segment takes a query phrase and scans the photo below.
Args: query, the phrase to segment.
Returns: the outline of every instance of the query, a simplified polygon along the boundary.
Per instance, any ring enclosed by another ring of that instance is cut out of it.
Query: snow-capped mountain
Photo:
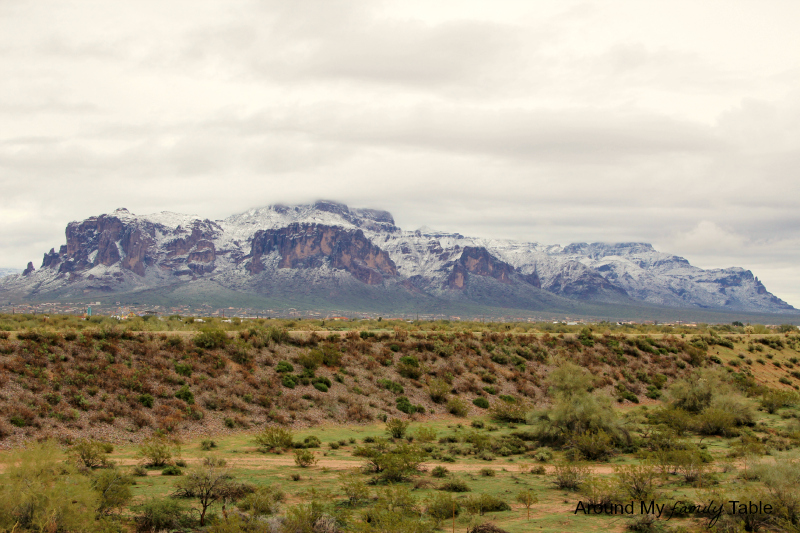
[[[427,229],[405,231],[396,226],[389,211],[354,209],[336,202],[321,201],[314,204],[290,206],[278,205],[254,209],[216,221],[169,212],[140,216],[123,209],[67,224],[66,244],[45,254],[39,270],[31,262],[23,273],[0,278],[0,294],[24,298],[63,298],[101,293],[127,293],[186,284],[210,284],[242,293],[291,298],[298,295],[331,302],[352,296],[396,302],[410,298],[419,302],[458,301],[521,309],[574,310],[577,302],[637,304],[645,303],[673,307],[762,312],[791,312],[795,309],[768,292],[751,272],[740,268],[705,270],[690,265],[685,259],[658,251],[647,243],[544,245],[532,242],[474,238]]]

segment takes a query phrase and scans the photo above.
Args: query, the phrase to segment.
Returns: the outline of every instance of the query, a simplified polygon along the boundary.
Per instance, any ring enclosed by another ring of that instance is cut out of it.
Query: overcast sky
[[[458,0],[94,1],[0,0],[0,266],[22,268],[30,259],[38,269],[44,252],[63,243],[66,223],[123,207],[140,214],[168,210],[219,219],[255,206],[329,199],[391,211],[404,230],[424,225],[476,236],[515,238],[545,243],[645,241],[705,268],[740,266],[752,270],[773,293],[800,308],[800,1],[680,1]]]

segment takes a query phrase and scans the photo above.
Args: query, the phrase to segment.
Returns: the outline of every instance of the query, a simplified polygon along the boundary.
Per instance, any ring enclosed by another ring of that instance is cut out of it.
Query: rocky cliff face
[[[144,278],[147,269],[157,265],[159,269],[177,274],[202,274],[214,271],[215,247],[213,240],[219,232],[219,227],[209,221],[191,220],[188,227],[181,225],[174,227],[144,217],[140,218],[130,214],[126,209],[120,209],[109,215],[103,215],[68,224],[66,231],[66,245],[62,245],[57,253],[53,248],[43,256],[42,268],[55,269],[61,274],[84,272],[99,266],[109,267],[116,266]]]
[[[252,274],[257,274],[266,270],[262,258],[276,252],[279,257],[277,268],[309,269],[321,267],[326,264],[334,269],[342,269],[360,281],[369,285],[378,285],[387,277],[397,276],[397,268],[387,253],[370,242],[361,230],[346,230],[338,227],[315,224],[306,224],[294,223],[284,228],[269,230],[260,230],[255,233],[251,241],[251,253],[245,258],[251,258],[245,268]]]
[[[502,283],[511,284],[514,268],[510,265],[499,260],[490,254],[486,248],[468,246],[463,248],[460,258],[454,264],[445,286],[450,289],[463,290],[466,285],[469,275],[474,275],[494,278]]]
[[[271,291],[281,284],[303,290],[324,291],[332,298],[359,285],[378,290],[402,291],[427,298],[479,298],[494,305],[542,305],[548,294],[571,299],[558,301],[646,303],[686,308],[703,308],[766,312],[793,311],[792,307],[770,293],[751,272],[740,268],[701,270],[682,258],[657,251],[647,243],[579,243],[563,246],[474,238],[428,230],[402,231],[387,211],[351,208],[336,202],[322,201],[308,205],[277,205],[250,210],[217,222],[169,212],[138,217],[123,209],[66,225],[66,244],[45,254],[39,270],[30,263],[23,273],[0,278],[0,294],[67,297],[95,292],[129,292],[203,279],[234,290]]]

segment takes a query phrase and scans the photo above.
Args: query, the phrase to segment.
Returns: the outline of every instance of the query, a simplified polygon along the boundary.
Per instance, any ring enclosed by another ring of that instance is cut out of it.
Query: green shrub
[[[445,477],[448,473],[449,472],[447,468],[443,466],[437,466],[432,469],[431,474],[432,476],[437,478],[441,478]]]
[[[490,415],[492,419],[505,422],[518,423],[525,422],[528,414],[528,405],[521,403],[510,403],[505,401],[496,402],[490,409]]]
[[[428,515],[439,521],[450,519],[454,516],[459,516],[461,509],[461,503],[449,494],[438,493],[430,496],[426,501],[426,511]]]
[[[543,462],[547,462],[551,460],[553,456],[553,452],[551,448],[547,447],[540,447],[533,452],[533,457],[536,461]]]
[[[183,385],[175,394],[174,396],[179,399],[184,401],[188,404],[194,404],[194,395],[187,385]]]
[[[292,374],[284,374],[281,379],[282,386],[292,389],[296,387],[299,381],[298,377]]]
[[[355,456],[367,458],[366,470],[379,474],[384,481],[393,482],[399,482],[418,472],[421,464],[425,457],[425,453],[417,446],[409,444],[400,444],[388,449],[383,443],[378,443],[374,446],[357,448],[354,452]]]
[[[158,436],[152,436],[143,440],[138,447],[137,456],[143,459],[146,465],[157,467],[168,465],[172,458],[175,445],[165,438]]]
[[[181,504],[176,500],[167,498],[163,499],[159,498],[155,498],[140,506],[136,509],[137,513],[135,519],[137,530],[142,532],[151,531],[173,530],[185,527],[191,526],[192,522],[187,512]]]
[[[404,390],[403,386],[393,381],[386,379],[379,379],[377,382],[378,386],[385,389],[390,391],[396,394],[403,394]]]
[[[631,391],[627,387],[624,383],[618,382],[615,387],[617,393],[620,401],[625,400],[638,404],[639,400],[637,396]]]
[[[468,496],[464,501],[464,506],[470,513],[482,515],[488,512],[501,512],[511,510],[511,506],[500,498],[489,494],[477,494],[479,495]]]
[[[422,374],[422,370],[417,359],[411,356],[405,356],[400,358],[400,361],[397,367],[397,372],[402,376],[411,379],[418,379]]]
[[[421,426],[416,430],[414,434],[414,438],[418,441],[422,443],[426,443],[434,441],[437,437],[437,433],[435,429],[430,427]]]
[[[565,446],[577,436],[586,433],[596,433],[601,430],[610,435],[615,444],[624,444],[630,442],[630,436],[615,412],[608,397],[604,395],[590,393],[591,379],[585,370],[571,363],[564,363],[551,373],[549,380],[554,401],[552,409],[532,414],[531,421],[534,427],[532,435],[543,444]],[[519,406],[503,402],[499,405],[514,408]]]
[[[311,435],[304,438],[302,445],[299,446],[295,444],[294,447],[299,448],[319,448],[321,445],[321,441],[318,436]]]
[[[278,504],[284,500],[284,494],[278,489],[268,486],[262,486],[246,496],[236,504],[241,511],[247,512],[253,516],[267,516],[275,514],[278,510]]]
[[[705,435],[717,435],[727,437],[734,436],[738,434],[736,427],[736,418],[735,414],[719,408],[707,408],[695,418],[695,428],[698,433]]]
[[[227,353],[231,360],[241,365],[250,365],[253,360],[253,356],[251,352],[251,345],[240,339],[232,343],[227,346]]]
[[[454,348],[452,344],[448,344],[441,341],[442,340],[438,340],[434,343],[433,352],[440,357],[451,357],[454,353]]]
[[[174,465],[168,465],[161,471],[162,475],[167,476],[179,476],[183,475],[183,471],[178,466]]]
[[[315,348],[307,353],[302,353],[298,356],[297,361],[306,369],[311,370],[315,370],[322,364],[323,354],[321,350]]]
[[[180,350],[185,346],[183,340],[180,336],[174,335],[169,337],[166,341],[167,347]]]
[[[265,452],[287,450],[292,447],[293,436],[291,431],[284,428],[273,426],[268,426],[257,435],[255,439],[260,451]]]
[[[651,424],[656,425],[663,425],[675,432],[677,436],[681,436],[692,427],[693,422],[692,415],[686,411],[682,409],[670,406],[665,406],[651,411],[647,416]]]
[[[659,399],[661,396],[661,391],[654,385],[648,385],[646,394],[645,394],[648,398],[655,399]]]
[[[192,365],[188,363],[175,362],[174,366],[175,368],[175,372],[180,375],[186,377],[190,377],[192,372]]]
[[[294,368],[292,364],[287,361],[283,360],[278,362],[275,368],[276,372],[281,373],[293,372]]]
[[[451,387],[445,380],[437,379],[431,379],[428,384],[428,391],[430,397],[434,403],[444,403],[447,399]]]
[[[707,469],[705,463],[703,455],[696,450],[686,449],[688,450],[676,450],[670,453],[670,461],[675,471],[683,477],[685,482],[692,483],[702,478]]]
[[[471,490],[467,484],[464,480],[455,479],[446,482],[439,487],[439,490],[450,492],[468,492]]]
[[[217,445],[214,440],[208,439],[203,439],[201,442],[200,446],[201,450],[208,451],[212,449],[217,447]]]
[[[719,372],[711,371],[696,371],[672,384],[669,390],[669,398],[671,405],[691,413],[699,413],[710,405],[715,394],[727,391],[730,389]]]
[[[774,413],[780,408],[792,406],[797,404],[799,400],[797,392],[787,391],[770,390],[761,397],[761,405],[770,414]]]
[[[615,453],[615,449],[612,437],[602,430],[595,432],[585,432],[575,437],[572,442],[573,446],[577,449],[584,458],[593,461],[606,461]]]
[[[488,409],[490,404],[489,403],[487,399],[483,397],[479,397],[474,399],[472,403],[476,406],[482,409]]]
[[[627,465],[615,467],[615,474],[620,490],[630,499],[641,501],[647,501],[654,498],[657,485],[658,472],[651,464],[639,464],[637,465]]]
[[[315,465],[318,461],[312,452],[306,449],[298,449],[294,451],[294,459],[297,466],[304,468]]]
[[[447,404],[447,408],[448,412],[456,416],[461,417],[466,417],[469,412],[469,408],[466,401],[459,397],[454,397],[449,400]]]
[[[152,408],[154,403],[154,397],[151,395],[146,393],[141,395],[138,398],[139,403],[145,407],[150,408]]]
[[[393,418],[386,421],[386,431],[392,438],[399,439],[404,437],[409,426],[409,422],[397,418]]]
[[[396,401],[396,406],[398,410],[407,414],[413,414],[416,412],[424,412],[424,408],[411,404],[410,400],[404,396],[400,396]]]
[[[554,471],[554,482],[557,488],[564,490],[578,490],[590,474],[589,467],[581,463],[571,462],[555,465]]]
[[[91,439],[81,439],[73,445],[70,451],[70,455],[75,459],[79,466],[87,468],[99,468],[109,466],[108,460],[105,456],[106,453],[104,443]]]
[[[224,347],[228,343],[228,338],[226,332],[220,329],[206,329],[194,337],[193,342],[197,347],[205,349],[216,349]]]

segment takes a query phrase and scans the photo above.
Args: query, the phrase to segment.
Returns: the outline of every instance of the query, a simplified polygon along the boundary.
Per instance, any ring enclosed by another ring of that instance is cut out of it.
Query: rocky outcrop
[[[35,269],[32,262],[28,262],[26,269],[23,270],[22,274],[23,276],[27,276],[34,272],[36,270]]]
[[[66,231],[67,244],[61,246],[57,253],[53,248],[43,256],[42,268],[54,269],[71,281],[81,278],[73,275],[100,265],[108,267],[116,265],[122,270],[144,277],[148,268],[157,265],[162,270],[192,274],[213,272],[216,250],[213,240],[220,232],[219,227],[209,220],[193,220],[189,228],[171,227],[145,219],[140,219],[123,208],[109,215],[103,215],[68,224]],[[159,238],[168,240],[159,244]]]
[[[569,261],[564,263],[556,275],[550,277],[541,287],[547,291],[573,299],[595,301],[616,301],[628,299],[628,294],[624,289],[609,281],[596,271],[587,267],[576,261]]]
[[[486,248],[468,246],[463,248],[460,258],[454,264],[445,284],[446,288],[458,290],[463,290],[466,286],[469,274],[494,278],[502,283],[508,284],[512,282],[511,277],[514,273],[513,267],[491,255]],[[440,245],[433,253],[442,254],[443,250]]]
[[[207,219],[203,221],[195,220],[189,228],[178,227],[174,235],[181,235],[168,241],[164,247],[166,253],[164,259],[158,262],[162,269],[172,270],[175,275],[201,275],[213,272],[216,268],[217,250],[214,240],[222,233],[221,227]]]
[[[254,236],[251,242],[250,260],[246,267],[251,274],[257,274],[265,270],[263,258],[276,251],[279,256],[277,268],[317,268],[327,264],[331,268],[345,270],[361,281],[369,285],[381,284],[385,278],[397,276],[397,268],[389,255],[366,238],[361,230],[347,230],[337,227],[314,224],[300,224],[296,223],[276,230],[259,230]]]

